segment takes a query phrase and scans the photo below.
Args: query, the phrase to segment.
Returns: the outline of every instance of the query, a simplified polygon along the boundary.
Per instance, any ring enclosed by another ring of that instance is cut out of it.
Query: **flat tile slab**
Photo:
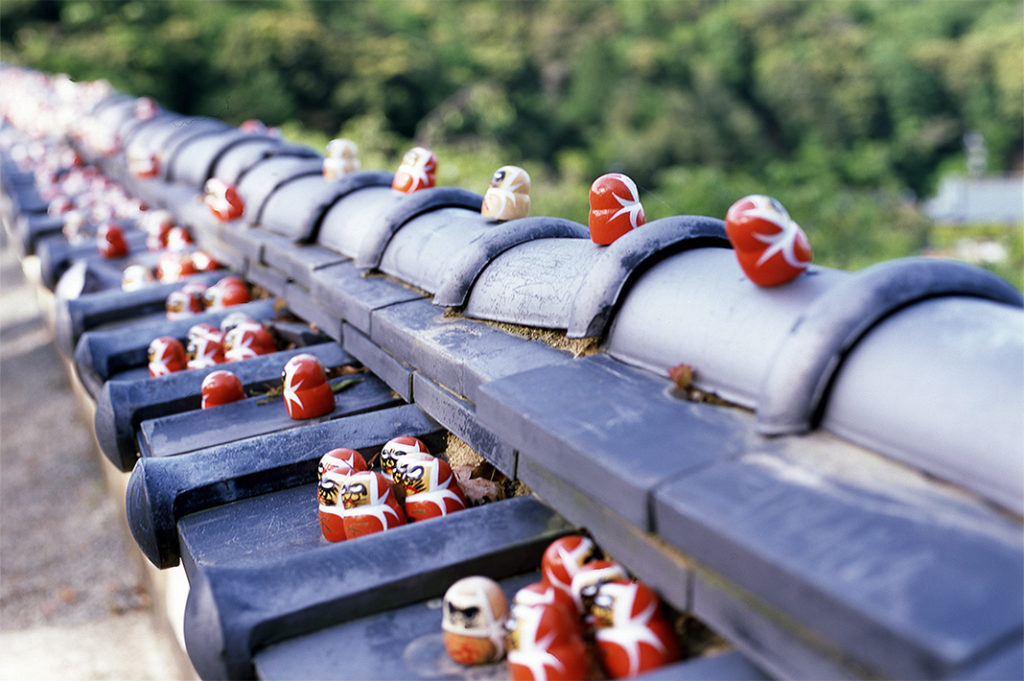
[[[286,274],[289,278],[307,288],[312,288],[314,271],[326,266],[346,261],[345,257],[324,247],[314,244],[306,244],[290,241],[285,237],[265,241],[262,255],[263,263]]]
[[[158,567],[173,567],[180,560],[176,522],[188,514],[275,491],[315,482],[318,462],[326,451],[343,446],[361,451],[368,460],[377,455],[385,442],[399,435],[411,435],[423,440],[430,448],[444,444],[443,430],[414,405],[402,405],[330,420],[312,420],[303,426],[175,456],[139,459],[129,480],[126,507],[131,532],[143,553]]]
[[[553,365],[567,361],[570,356],[567,352],[556,350],[544,343],[529,340],[477,321],[455,316],[449,316],[426,300],[417,300],[377,310],[373,315],[371,337],[380,347],[414,367],[423,374],[455,393],[473,401],[477,399],[479,386],[489,381],[537,367]]]
[[[741,452],[752,426],[748,412],[679,400],[668,393],[669,382],[600,355],[523,372],[483,385],[476,412],[482,425],[519,451],[520,469],[526,459],[556,478],[569,481],[585,493],[603,501],[607,506],[641,531],[651,531],[650,496],[658,486],[680,475]]]
[[[412,378],[414,371],[412,367],[383,350],[366,336],[356,329],[344,323],[342,332],[345,349],[360,361],[372,372],[383,380],[398,394],[407,401],[412,402]]]
[[[187,281],[164,284],[157,284],[134,291],[123,291],[119,288],[82,295],[71,299],[58,298],[55,305],[55,334],[58,346],[67,356],[71,356],[80,337],[84,332],[109,322],[137,318],[165,310],[166,298],[172,292],[181,288]],[[201,273],[188,278],[187,282],[196,281],[208,284],[213,283],[226,273],[223,272]]]
[[[452,661],[443,647],[441,599],[431,599],[327,628],[270,646],[256,653],[253,660],[257,676],[263,680],[304,678],[361,681],[403,681],[419,678],[483,681],[503,681],[509,678],[508,664],[504,659],[489,665],[465,666]],[[540,572],[532,572],[503,580],[499,582],[510,603],[518,589],[541,579]]]
[[[252,282],[262,287],[276,296],[284,297],[288,279],[287,275],[275,269],[259,264],[255,261],[249,260],[246,265],[245,277]]]
[[[334,343],[323,343],[270,354],[242,361],[173,373],[166,376],[152,378],[144,368],[137,376],[124,375],[124,380],[110,380],[103,384],[98,395],[94,422],[97,441],[102,451],[115,466],[122,470],[130,470],[136,460],[136,431],[142,421],[200,408],[202,380],[211,372],[225,368],[233,372],[247,390],[258,390],[280,385],[282,369],[287,361],[296,354],[309,353],[317,357],[325,367],[333,367],[351,363],[353,359]]]
[[[303,519],[277,516],[274,521],[252,524],[253,534],[239,537],[235,519],[206,524],[201,530],[183,518],[182,535],[190,544],[222,544],[229,535],[234,542],[259,543],[262,526],[292,525],[295,537],[303,546],[265,563],[245,568],[205,566],[196,562],[185,617],[186,644],[193,664],[202,677],[247,678],[253,676],[252,657],[261,647],[332,625],[387,611],[442,595],[451,583],[464,576],[482,574],[498,580],[535,569],[547,544],[573,529],[534,497],[520,497],[473,508],[361,538],[333,544],[325,540],[315,548],[307,548],[310,535],[320,533],[313,500],[309,497],[309,510],[302,509]]]
[[[196,410],[144,421],[139,425],[139,445],[141,456],[169,456],[301,426],[307,422],[289,417],[281,396],[270,397],[259,395],[241,401],[212,408]],[[370,374],[365,373],[331,380],[333,386],[350,380],[350,385],[335,394],[335,408],[326,418],[337,418],[361,412],[399,404],[401,402],[384,383]]]
[[[296,315],[304,320],[336,341],[340,342],[342,338],[342,319],[331,310],[319,304],[311,295],[307,288],[294,282],[289,282],[285,288],[283,296],[290,310]]]
[[[517,470],[518,478],[539,497],[554,508],[573,525],[584,528],[604,551],[629,569],[632,574],[654,588],[664,600],[680,611],[688,611],[692,604],[692,575],[688,559],[678,551],[667,547],[656,535],[638,529],[608,507],[604,500],[582,491],[563,479],[536,465],[535,461],[520,457]]]
[[[82,334],[75,349],[76,368],[80,374],[91,371],[102,379],[108,378],[117,372],[147,364],[147,350],[152,340],[161,336],[169,336],[184,340],[190,327],[199,323],[218,325],[224,317],[233,312],[242,312],[257,320],[270,320],[275,315],[273,301],[267,300],[258,300],[222,310],[201,313],[190,317],[176,320],[163,319],[158,321],[135,324],[115,330],[93,330]]]
[[[416,404],[504,474],[511,479],[516,477],[516,451],[479,424],[473,404],[456,396],[417,372],[413,377],[413,398]]]
[[[742,455],[695,471],[657,490],[653,507],[661,538],[763,603],[760,608],[800,627],[824,647],[841,652],[856,676],[860,669],[882,676],[933,678],[956,676],[962,667],[1000,643],[1024,632],[1024,537],[1019,520],[1010,519],[950,487],[824,434],[795,438],[749,441]]]
[[[216,226],[216,234],[222,242],[232,249],[240,253],[249,261],[261,264],[264,243],[282,238],[280,236],[256,226],[243,224],[240,220],[234,222]]]
[[[357,268],[353,262],[348,260],[316,268],[312,273],[310,290],[313,297],[323,306],[331,310],[347,323],[368,336],[372,311],[395,304],[427,297],[424,292],[405,286],[390,278],[379,275],[369,275]]]

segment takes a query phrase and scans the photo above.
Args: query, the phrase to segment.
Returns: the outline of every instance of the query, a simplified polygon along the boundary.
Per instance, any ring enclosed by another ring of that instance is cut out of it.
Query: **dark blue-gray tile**
[[[413,368],[382,349],[366,336],[356,329],[347,324],[343,324],[342,336],[345,349],[362,363],[372,372],[378,376],[406,401],[412,402],[412,382]]]
[[[250,260],[246,265],[245,277],[250,281],[260,286],[278,297],[284,297],[288,279],[285,274],[277,270],[261,265],[254,261]]]
[[[370,334],[371,314],[376,310],[394,304],[427,297],[425,293],[403,285],[389,278],[379,275],[367,275],[349,260],[316,268],[311,277],[312,283],[310,290],[314,298],[324,306],[332,310],[348,323],[365,334]]]
[[[312,420],[303,426],[176,456],[139,459],[129,480],[126,498],[126,511],[133,536],[146,557],[159,567],[172,567],[180,559],[176,523],[185,515],[291,487],[315,482],[319,460],[326,451],[343,445],[358,450],[369,460],[377,455],[385,442],[399,435],[410,435],[421,439],[431,448],[444,442],[444,430],[414,405],[403,405],[325,421]]]
[[[200,567],[194,571],[185,616],[185,639],[193,665],[203,677],[252,677],[252,657],[261,647],[334,625],[440,596],[458,578],[479,573],[498,580],[535,569],[543,551],[552,540],[572,529],[552,511],[532,497],[518,497],[352,540],[296,552],[281,559],[247,569]],[[279,517],[275,522],[287,523],[292,519]]]
[[[186,412],[144,421],[139,425],[141,456],[170,456],[304,425],[306,421],[293,419],[289,416],[280,396],[257,395],[244,400],[212,408]],[[349,385],[335,393],[335,408],[323,420],[341,417],[378,408],[397,405],[401,402],[383,382],[367,373],[329,380],[332,385]]]
[[[741,653],[774,678],[787,679],[850,679],[873,678],[862,669],[851,669],[843,658],[841,651],[821,648],[813,633],[795,626],[759,600],[718,579],[709,582],[699,573],[693,578],[692,597],[692,613],[736,647]]]
[[[729,651],[721,653],[692,658],[648,672],[637,677],[641,681],[705,681],[709,680],[720,681],[769,681],[770,677],[767,676],[738,651]]]
[[[95,435],[102,452],[121,470],[130,470],[136,458],[136,430],[142,421],[172,414],[198,409],[201,402],[201,384],[206,375],[216,370],[227,369],[236,375],[247,390],[260,390],[280,384],[282,368],[291,356],[301,353],[314,354],[325,366],[340,366],[352,360],[336,343],[323,343],[279,352],[229,364],[179,372],[151,379],[146,372],[127,380],[111,380],[104,383],[98,395],[94,420]]]
[[[451,660],[444,648],[441,627],[441,599],[432,599],[327,628],[273,645],[257,652],[253,658],[258,678],[266,680],[299,678],[350,680],[405,681],[412,678],[486,680],[502,681],[508,678],[508,667],[504,659],[490,665],[464,666]],[[510,602],[518,589],[540,579],[539,573],[532,572],[500,581],[505,596]]]
[[[1024,582],[1024,536],[1019,522],[1002,516],[976,500],[916,472],[824,434],[794,438],[750,441],[742,457],[703,468],[658,490],[654,506],[659,532],[665,541],[762,600],[864,668],[885,676],[943,677],[1024,626]]]
[[[668,394],[668,381],[599,355],[519,373],[482,386],[476,410],[482,425],[519,451],[519,468],[527,458],[556,478],[570,480],[582,491],[604,501],[611,509],[642,531],[651,530],[650,495],[655,488],[683,473],[739,453],[752,428],[751,416],[744,411],[682,401]]]
[[[312,288],[314,271],[323,267],[346,261],[345,257],[321,246],[314,244],[306,244],[293,242],[284,237],[265,242],[263,252],[263,263],[284,273],[291,279],[299,283],[308,289]]]
[[[290,281],[286,286],[284,293],[284,298],[290,310],[296,315],[319,329],[333,339],[340,342],[342,338],[342,322],[339,316],[316,302],[306,288]]]
[[[413,398],[416,404],[509,478],[516,478],[516,453],[514,449],[501,441],[492,433],[480,425],[476,418],[475,409],[472,404],[456,396],[417,372],[413,377]]]
[[[594,496],[573,486],[570,482],[536,465],[534,461],[520,455],[517,468],[517,477],[532,491],[571,523],[586,530],[606,553],[627,567],[632,574],[657,590],[662,598],[680,611],[688,611],[691,605],[692,576],[688,562],[680,553],[667,546],[656,536],[643,532],[609,508],[608,499]]]
[[[371,324],[371,337],[379,345],[416,368],[420,372],[457,394],[474,399],[480,384],[531,368],[565,362],[570,355],[539,342],[534,342],[473,320],[446,314],[427,300],[417,300],[384,308],[374,312]]]

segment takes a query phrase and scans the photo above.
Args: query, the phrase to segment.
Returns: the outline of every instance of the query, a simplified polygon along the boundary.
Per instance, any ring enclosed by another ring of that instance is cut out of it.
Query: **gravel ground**
[[[123,503],[108,492],[89,421],[70,384],[70,378],[37,302],[35,287],[27,282],[5,236],[0,258],[0,679],[171,679],[188,677],[172,637],[155,621],[138,552],[126,534]]]

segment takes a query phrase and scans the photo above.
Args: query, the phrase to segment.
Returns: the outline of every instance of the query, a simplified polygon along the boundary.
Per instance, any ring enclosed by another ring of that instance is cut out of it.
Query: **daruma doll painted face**
[[[406,153],[393,180],[392,188],[403,193],[412,193],[427,188],[435,187],[435,176],[437,164],[437,158],[431,151],[422,147],[415,147]]]
[[[487,664],[502,659],[505,653],[505,631],[504,626],[508,613],[507,600],[499,585],[493,580],[483,576],[472,576],[458,580],[449,587],[444,596],[442,610],[442,625],[444,646],[449,656],[455,661],[465,665]]]
[[[525,170],[516,166],[509,165],[501,167],[495,172],[483,199],[481,214],[486,217],[502,221],[528,217],[531,203],[529,194],[531,185],[529,176]]]

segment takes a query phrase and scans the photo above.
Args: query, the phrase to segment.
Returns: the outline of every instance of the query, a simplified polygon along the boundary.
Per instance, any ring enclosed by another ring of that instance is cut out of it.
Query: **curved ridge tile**
[[[552,329],[567,329],[573,299],[603,248],[587,238],[546,238],[526,242],[500,254],[491,261],[475,279],[462,313],[468,317]]]
[[[175,129],[164,141],[162,147],[159,151],[161,159],[160,177],[166,181],[170,180],[170,172],[181,149],[187,148],[189,142],[198,137],[223,132],[231,128],[220,120],[202,117],[187,117],[174,123]]]
[[[276,138],[250,134],[249,139],[232,147],[224,152],[216,161],[209,176],[219,178],[237,185],[248,171],[262,161],[274,157],[290,157],[311,158],[316,156],[314,151],[306,148],[289,145]]]
[[[547,217],[528,217],[503,223],[473,239],[469,246],[461,250],[447,265],[448,274],[438,287],[433,300],[434,305],[446,307],[458,307],[464,304],[474,283],[479,275],[495,257],[516,246],[535,239],[552,238],[588,238],[587,228],[580,224],[566,219]]]
[[[600,336],[606,329],[617,301],[630,276],[642,265],[669,253],[704,246],[731,248],[722,220],[701,216],[675,216],[657,220],[627,233],[605,248],[584,279],[573,301],[568,323],[567,334],[568,338],[582,338]]]
[[[114,93],[95,105],[91,115],[100,122],[120,135],[123,127],[136,119],[134,115],[136,98],[130,94]]]
[[[359,188],[348,193],[333,204],[323,216],[317,235],[317,244],[353,260],[358,254],[362,238],[369,225],[378,224],[402,195],[392,190],[389,181],[387,185],[373,185]]]
[[[364,233],[356,259],[356,265],[362,269],[373,269],[378,267],[389,242],[397,231],[407,222],[422,213],[444,207],[455,207],[478,211],[481,209],[483,199],[481,195],[457,187],[434,187],[402,196],[385,215],[382,221],[372,226]]]
[[[664,377],[668,369],[683,362],[695,368],[694,386],[734,403],[753,408],[776,353],[801,315],[825,292],[850,273],[817,266],[788,285],[769,288],[757,287],[743,274],[733,251],[716,248],[699,248],[674,253],[653,264],[620,295],[620,302],[608,330],[605,353]]]
[[[319,158],[311,158],[284,156],[273,156],[252,166],[238,182],[237,189],[245,204],[245,221],[252,224],[259,224],[263,209],[270,196],[286,183],[299,177],[320,174],[322,162]]]
[[[222,131],[217,131],[191,139],[181,149],[171,162],[171,166],[168,170],[168,181],[183,183],[198,190],[202,189],[206,180],[210,177],[217,160],[230,148],[253,137],[239,130],[230,128]]]
[[[150,125],[168,117],[172,113],[161,109],[156,116],[141,120],[133,118],[126,120],[122,123],[119,132],[123,149],[126,150],[134,143],[137,136]]]
[[[449,260],[454,257],[476,238],[494,228],[494,222],[476,211],[458,207],[442,207],[422,213],[406,222],[388,243],[376,269],[415,287],[430,292],[435,291],[449,269]]]
[[[900,309],[871,328],[842,360],[841,369],[827,388],[827,401],[821,409],[820,428],[968,490],[1019,515],[1024,515],[1024,418],[1024,312],[1019,308],[975,297],[950,296],[925,300]]]
[[[353,191],[372,186],[390,186],[392,177],[390,173],[368,171],[358,173],[333,181],[326,181],[320,173],[304,175],[292,179],[282,184],[267,198],[260,215],[260,225],[273,232],[297,241],[312,240],[326,212],[339,200]]]
[[[151,119],[144,122],[134,129],[129,145],[136,145],[159,155],[161,159],[165,159],[164,151],[168,140],[182,128],[189,119],[179,114],[171,112],[163,112]]]
[[[812,304],[796,321],[788,337],[779,348],[762,385],[757,405],[757,430],[764,435],[792,434],[808,430],[823,400],[827,387],[844,357],[871,327],[897,310],[926,299],[947,296],[969,296],[1017,306],[1022,306],[1022,295],[1008,283],[980,268],[956,262],[916,257],[885,262],[864,269],[828,291]]]

